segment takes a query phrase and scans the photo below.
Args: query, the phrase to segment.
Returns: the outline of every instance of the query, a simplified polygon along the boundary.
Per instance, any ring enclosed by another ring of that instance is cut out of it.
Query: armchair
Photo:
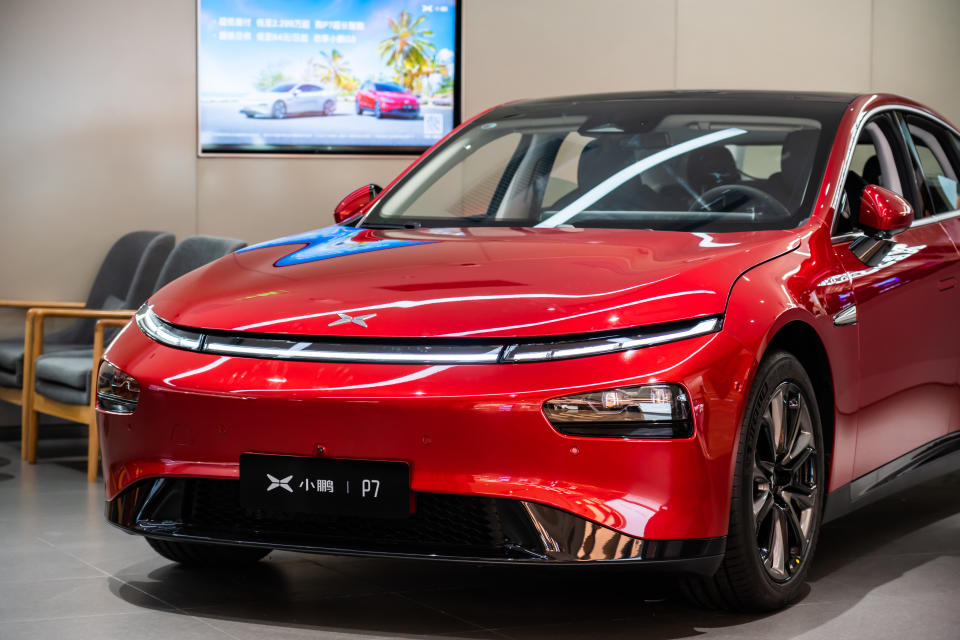
[[[97,477],[99,450],[96,422],[96,379],[101,358],[109,340],[105,333],[107,329],[126,325],[135,314],[135,308],[141,301],[127,309],[100,311],[57,309],[34,309],[29,312],[27,332],[28,349],[24,370],[24,401],[22,417],[25,458],[31,463],[36,462],[38,433],[37,424],[39,414],[53,415],[89,425],[88,452],[88,480],[95,481]],[[207,236],[194,236],[185,239],[168,255],[153,288],[154,292],[182,275],[247,245],[244,241]],[[44,353],[44,321],[52,317],[96,318],[93,348]]]

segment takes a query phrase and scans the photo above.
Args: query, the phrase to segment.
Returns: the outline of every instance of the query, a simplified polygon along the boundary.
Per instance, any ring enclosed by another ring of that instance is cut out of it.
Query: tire
[[[187,566],[204,567],[228,567],[255,563],[270,553],[271,549],[196,543],[180,542],[150,538],[146,538],[149,545],[162,556],[170,560]]]
[[[377,119],[381,119],[383,116],[380,103],[381,102],[377,101],[374,106],[374,115]]]
[[[798,360],[791,353],[776,351],[766,356],[758,368],[741,428],[734,479],[725,559],[713,577],[685,579],[680,586],[688,599],[704,608],[751,612],[771,611],[784,607],[799,596],[816,548],[820,528],[825,488],[823,435],[815,393],[808,375]],[[779,407],[779,417],[773,413]]]
[[[336,102],[333,100],[326,100],[323,105],[322,114],[325,116],[331,116],[335,112],[336,108]]]
[[[360,105],[360,101],[356,99],[356,114],[359,115],[363,115],[364,111],[363,107]]]
[[[283,101],[277,100],[273,105],[271,109],[271,116],[275,119],[282,119],[286,117],[287,113],[286,105]]]

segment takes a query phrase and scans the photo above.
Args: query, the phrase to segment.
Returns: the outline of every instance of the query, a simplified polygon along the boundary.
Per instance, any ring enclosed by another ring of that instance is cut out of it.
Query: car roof
[[[671,90],[667,91],[646,91],[603,93],[560,96],[517,101],[514,105],[530,105],[581,102],[635,100],[690,102],[702,101],[761,102],[793,102],[797,101],[816,102],[826,102],[847,105],[860,95],[856,93],[736,90]]]

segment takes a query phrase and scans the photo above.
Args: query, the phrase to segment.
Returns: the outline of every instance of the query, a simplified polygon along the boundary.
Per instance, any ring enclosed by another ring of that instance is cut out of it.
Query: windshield
[[[693,111],[705,103],[694,101],[659,101],[638,99],[508,105],[479,118],[433,152],[376,204],[363,221],[363,226],[441,226],[600,227],[698,231],[734,231],[795,228],[809,215],[842,106],[766,111],[740,100],[706,104],[711,110]]]
[[[374,87],[376,91],[391,92],[397,92],[406,93],[405,89],[396,84],[386,83],[375,83]]]
[[[269,91],[273,92],[277,92],[282,93],[290,91],[295,85],[295,83],[289,83],[285,84],[281,84],[276,86]]]

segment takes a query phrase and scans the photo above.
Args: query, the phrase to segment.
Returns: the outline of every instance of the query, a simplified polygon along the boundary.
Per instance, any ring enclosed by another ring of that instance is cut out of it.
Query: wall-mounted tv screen
[[[411,154],[423,152],[459,123],[459,0],[198,0],[198,146],[200,154]]]

